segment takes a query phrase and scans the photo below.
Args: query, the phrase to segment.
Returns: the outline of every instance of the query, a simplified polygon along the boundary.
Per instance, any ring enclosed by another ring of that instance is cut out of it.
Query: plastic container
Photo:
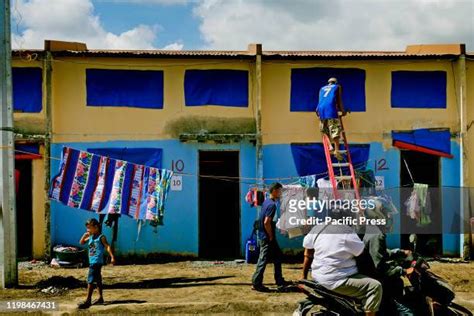
[[[71,249],[67,249],[66,250],[64,246],[59,245],[54,247],[53,250],[55,257],[58,261],[63,262],[75,263],[82,262],[85,256],[85,250],[74,247],[66,247]]]
[[[259,248],[257,242],[255,238],[251,238],[246,241],[245,255],[245,259],[246,263],[257,263],[259,255]]]

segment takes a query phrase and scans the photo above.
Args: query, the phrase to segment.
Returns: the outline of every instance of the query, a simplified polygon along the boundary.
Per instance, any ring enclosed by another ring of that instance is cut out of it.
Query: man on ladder
[[[337,79],[333,77],[328,80],[328,84],[320,89],[319,94],[319,102],[316,109],[316,113],[320,120],[320,131],[328,136],[330,140],[334,145],[331,151],[338,160],[343,160],[342,156],[339,150],[339,146],[342,129],[342,126],[339,117],[339,112],[341,112],[341,116],[345,116],[346,112],[343,105],[342,98],[342,87],[337,83]]]

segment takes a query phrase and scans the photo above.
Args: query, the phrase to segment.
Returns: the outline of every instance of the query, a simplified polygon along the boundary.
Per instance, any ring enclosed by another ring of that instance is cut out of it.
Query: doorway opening
[[[401,210],[401,230],[405,233],[401,235],[401,247],[405,249],[410,249],[409,234],[413,232],[417,234],[416,251],[419,253],[426,256],[442,255],[442,197],[440,185],[440,157],[415,151],[405,150],[401,151],[400,181],[401,189],[400,194]],[[421,228],[416,220],[411,219],[406,213],[405,201],[409,198],[413,187],[413,182],[418,183],[428,184],[431,209],[430,217],[431,223]],[[432,232],[440,232],[434,234]]]
[[[16,160],[15,165],[16,191],[16,209],[17,231],[17,243],[18,247],[17,252],[17,256],[20,260],[23,259],[28,260],[32,258],[33,227],[32,198],[32,160]]]
[[[199,151],[199,256],[205,258],[214,259],[235,258],[240,256],[240,204],[239,169],[239,151]],[[218,176],[223,178],[215,178],[209,176]]]

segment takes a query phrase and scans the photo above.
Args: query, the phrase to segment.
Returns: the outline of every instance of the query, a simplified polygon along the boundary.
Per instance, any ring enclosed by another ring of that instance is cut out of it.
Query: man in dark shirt
[[[270,260],[273,260],[274,268],[274,276],[276,283],[279,288],[283,288],[287,284],[282,275],[281,261],[282,253],[276,240],[275,233],[275,224],[273,220],[277,209],[277,202],[280,198],[282,185],[279,183],[273,183],[270,188],[270,198],[264,201],[259,215],[258,224],[258,233],[260,249],[260,253],[255,272],[252,278],[253,289],[262,292],[267,292],[270,290],[263,285],[264,272],[267,264]]]
[[[404,269],[400,264],[400,260],[411,256],[411,251],[399,249],[388,249],[386,243],[386,232],[391,224],[383,226],[362,226],[361,234],[365,229],[363,240],[365,247],[364,253],[358,259],[358,265],[361,272],[380,281],[383,287],[383,292],[382,303],[380,313],[384,315],[401,315],[410,316],[415,314],[411,307],[406,304],[403,297],[404,287],[404,283],[401,277],[413,273],[413,268]],[[385,219],[390,223],[390,219],[393,215],[389,214],[386,209],[382,206],[377,212],[368,210],[365,213],[365,217],[369,219]]]

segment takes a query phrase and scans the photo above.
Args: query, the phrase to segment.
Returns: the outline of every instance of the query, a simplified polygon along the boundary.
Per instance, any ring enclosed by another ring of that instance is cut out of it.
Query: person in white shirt
[[[350,226],[342,225],[337,226],[333,225],[317,225],[311,231],[303,240],[303,246],[305,249],[305,257],[303,267],[303,278],[306,279],[310,265],[312,270],[312,276],[314,280],[323,286],[337,293],[359,299],[362,303],[366,315],[375,315],[380,306],[382,297],[382,284],[378,281],[358,273],[355,258],[364,252],[364,243]]]

